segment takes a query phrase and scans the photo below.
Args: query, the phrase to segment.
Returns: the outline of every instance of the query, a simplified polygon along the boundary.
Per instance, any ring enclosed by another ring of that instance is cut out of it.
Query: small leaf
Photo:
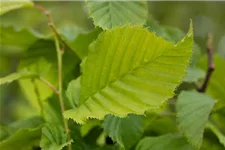
[[[115,116],[109,115],[107,115],[103,123],[103,125],[105,133],[109,135],[114,141],[118,142],[120,146],[127,148],[125,149],[130,149],[141,137],[144,131],[144,124],[143,122],[144,116],[130,115],[128,117],[124,118],[120,118]]]
[[[189,67],[187,73],[188,71],[188,73],[183,80],[185,82],[198,82],[199,80],[204,78],[205,76],[205,71],[199,68],[191,67]]]
[[[166,41],[152,33],[150,33],[145,29],[139,26],[125,26],[123,27],[119,27],[112,30],[108,30],[101,34],[95,42],[91,44],[89,53],[87,59],[82,67],[83,73],[81,77],[81,91],[79,99],[80,105],[77,109],[72,109],[65,112],[64,115],[67,118],[72,118],[77,122],[83,124],[89,118],[103,119],[106,114],[113,114],[120,117],[125,117],[128,113],[139,114],[143,114],[146,110],[158,108],[160,106],[173,96],[175,88],[180,84],[185,74],[192,53],[193,39],[192,25],[186,37],[176,45]]]
[[[219,140],[219,141],[224,147],[225,149],[225,136],[212,122],[208,122],[206,125],[206,128],[208,128],[216,135]]]
[[[24,7],[31,7],[33,6],[33,2],[29,0],[22,0],[18,1],[9,0],[5,1],[1,1],[0,10],[0,15],[1,15],[12,10],[17,9]]]
[[[66,146],[72,143],[72,140],[68,141],[67,140],[67,136],[65,132],[63,127],[59,125],[50,124],[46,124],[45,127],[42,128],[42,136],[40,145],[43,150],[61,150]]]
[[[156,137],[146,137],[141,140],[138,144],[135,150],[195,150],[191,146],[187,144],[184,138],[178,134],[168,134],[164,135]]]
[[[123,25],[129,24],[133,25],[136,24],[140,24],[140,25],[144,24],[147,18],[148,11],[147,6],[147,2],[139,1],[87,1],[86,3],[87,7],[89,10],[89,16],[93,19],[95,26],[98,26],[104,29],[108,29]]]
[[[185,136],[190,144],[194,145],[195,147],[199,149],[201,147],[204,129],[210,113],[213,107],[214,103],[213,99],[210,97],[206,95],[193,91],[189,92],[183,91],[178,97],[178,101],[176,105],[177,115],[178,128]]]

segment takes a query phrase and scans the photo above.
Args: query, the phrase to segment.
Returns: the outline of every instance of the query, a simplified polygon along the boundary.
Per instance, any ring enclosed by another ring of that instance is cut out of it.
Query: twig
[[[51,15],[44,7],[39,5],[35,5],[34,7],[40,9],[48,18],[49,23],[49,27],[50,27],[53,33],[54,37],[55,45],[57,54],[58,66],[58,93],[61,109],[62,114],[65,110],[64,101],[63,103],[62,86],[62,71],[63,73],[62,66],[62,57],[64,50],[63,52],[60,48],[60,45],[59,40],[63,41],[55,28],[53,20]],[[68,122],[63,117],[64,127],[67,135],[68,141],[71,139],[69,131]],[[71,150],[72,148],[70,143],[67,150]]]
[[[40,94],[38,90],[37,84],[35,82],[35,78],[32,78],[31,80],[34,86],[34,90],[37,97],[37,99],[40,109],[40,113],[43,118],[44,115],[44,108],[40,98]]]
[[[47,85],[57,94],[59,94],[59,92],[55,86],[50,83],[50,82],[41,77],[37,78]]]
[[[73,50],[73,48],[71,48],[71,46],[67,44],[67,42],[63,39],[61,38],[60,34],[59,34],[54,26],[53,21],[53,19],[49,11],[46,10],[43,6],[39,5],[34,5],[34,8],[40,9],[47,17],[49,21],[49,24],[48,24],[51,29],[60,41],[63,46],[61,47],[65,47],[71,50],[75,53],[78,58],[80,58],[77,56],[79,56],[76,51]]]
[[[204,81],[201,87],[199,89],[198,87],[198,92],[202,92],[203,93],[205,92],[209,82],[211,76],[213,71],[214,71],[215,67],[214,63],[213,62],[213,51],[214,53],[213,44],[212,35],[210,34],[208,34],[207,46],[208,60],[208,67],[206,76]]]

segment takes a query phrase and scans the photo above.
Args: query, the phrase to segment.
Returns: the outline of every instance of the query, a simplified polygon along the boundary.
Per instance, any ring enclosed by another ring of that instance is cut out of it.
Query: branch
[[[199,89],[198,87],[198,92],[202,92],[203,93],[205,92],[209,82],[211,76],[213,71],[214,71],[215,67],[214,63],[213,62],[213,54],[214,50],[213,45],[212,35],[210,34],[208,34],[207,46],[208,62],[208,67],[206,76],[204,81],[201,87]]]
[[[44,7],[39,5],[35,5],[34,8],[37,8],[41,10],[47,17],[49,22],[49,26],[51,29],[53,33],[55,44],[57,54],[58,66],[58,93],[61,109],[62,114],[65,110],[64,101],[63,102],[62,87],[62,66],[62,61],[63,57],[62,57],[64,50],[64,48],[60,49],[60,45],[59,40],[62,41],[63,41],[63,45],[64,47],[66,43],[62,40],[59,34],[55,28],[52,16],[51,15]],[[68,141],[71,139],[69,131],[68,122],[63,118],[64,127],[67,135]],[[70,150],[72,149],[71,144],[68,146],[68,150]]]

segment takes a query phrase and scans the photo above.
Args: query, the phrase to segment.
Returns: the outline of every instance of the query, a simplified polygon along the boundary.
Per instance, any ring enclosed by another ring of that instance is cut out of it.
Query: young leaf
[[[6,1],[1,1],[0,10],[0,15],[1,15],[12,10],[24,7],[31,7],[33,6],[33,2],[29,0],[24,0],[16,1],[8,0]]]
[[[164,135],[156,137],[146,137],[139,142],[136,148],[136,150],[195,150],[191,146],[187,144],[184,138],[178,134],[168,134]]]
[[[188,91],[190,92],[183,91],[178,97],[178,101],[176,105],[178,127],[180,131],[184,134],[188,141],[190,143],[199,149],[201,147],[204,129],[210,113],[213,107],[214,103],[213,99],[210,97],[206,95],[193,91]]]
[[[43,150],[61,150],[66,146],[72,143],[72,140],[68,141],[67,140],[67,136],[65,132],[63,127],[59,125],[50,124],[46,124],[45,127],[42,128],[42,136],[40,145]]]
[[[143,122],[144,116],[130,115],[128,117],[124,118],[120,118],[115,116],[109,115],[107,115],[103,123],[104,130],[114,141],[118,142],[120,146],[127,148],[125,149],[130,149],[141,137],[144,131],[144,126]]]
[[[166,41],[143,28],[139,26],[125,26],[123,27],[119,27],[112,30],[106,31],[100,35],[96,41],[90,46],[90,51],[86,61],[82,68],[83,69],[83,73],[81,77],[81,91],[79,101],[81,105],[77,109],[69,110],[64,113],[64,117],[73,119],[79,123],[85,123],[86,119],[91,118],[103,119],[106,114],[113,114],[117,116],[124,117],[129,113],[142,114],[147,110],[157,108],[163,104],[166,100],[174,95],[174,90],[181,82],[186,72],[190,57],[192,53],[193,38],[192,25],[186,37],[175,46],[171,43]]]
[[[135,24],[140,24],[140,25],[144,24],[147,18],[148,11],[147,6],[147,2],[141,1],[126,1],[128,2],[122,1],[87,1],[86,3],[87,7],[89,10],[89,16],[93,19],[95,26],[98,26],[104,29],[108,29],[113,28],[117,26],[128,24],[134,25]]]

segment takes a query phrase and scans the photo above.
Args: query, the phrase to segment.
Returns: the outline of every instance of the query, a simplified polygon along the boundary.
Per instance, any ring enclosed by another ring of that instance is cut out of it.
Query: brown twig
[[[201,87],[197,89],[199,93],[200,92],[204,93],[205,92],[209,82],[211,76],[213,71],[214,71],[215,67],[214,63],[213,62],[213,54],[214,50],[213,45],[212,35],[210,34],[208,34],[207,46],[208,62],[208,67],[207,71],[206,76],[203,83]]]
[[[66,43],[61,39],[61,37],[55,28],[52,16],[51,15],[44,7],[39,5],[35,5],[34,8],[38,8],[39,9],[47,16],[49,23],[50,24],[48,24],[52,31],[53,32],[55,44],[56,48],[58,64],[58,95],[61,108],[61,110],[62,114],[65,110],[64,101],[63,102],[62,87],[62,72],[63,74],[62,65],[63,57],[64,47]],[[67,135],[68,141],[70,141],[71,140],[70,133],[67,120],[66,120],[63,118],[64,127]],[[63,44],[63,49],[60,49],[60,45],[59,41],[61,41]],[[71,150],[72,148],[70,143],[67,150]]]

